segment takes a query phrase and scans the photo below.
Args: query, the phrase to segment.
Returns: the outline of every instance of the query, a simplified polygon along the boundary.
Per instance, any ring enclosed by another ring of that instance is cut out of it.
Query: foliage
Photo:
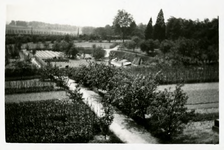
[[[171,92],[166,89],[164,91],[156,93],[156,95],[153,100],[151,104],[148,108],[148,114],[151,116],[149,120],[150,128],[151,132],[161,138],[168,139],[168,140],[173,137],[182,132],[182,131],[184,127],[183,125],[187,123],[191,118],[191,114],[192,116],[194,112],[187,112],[187,108],[185,105],[187,101],[188,98],[181,88],[181,85],[177,85],[175,91]]]
[[[138,75],[134,77],[125,76],[125,75],[119,74],[113,77],[115,78],[109,82],[115,86],[112,90],[110,90],[107,96],[106,101],[119,108],[122,112],[131,117],[136,118],[140,118],[144,120],[147,109],[154,97],[154,93],[157,85],[154,80],[153,77],[148,76],[146,77],[142,75]]]
[[[125,44],[124,44],[126,48],[131,49],[134,51],[137,46],[137,43],[135,41],[131,40],[132,41],[125,42]]]
[[[65,74],[69,76],[69,77],[73,77],[73,79],[79,77],[80,74],[77,75],[76,73],[80,71],[81,70],[85,72],[83,73],[89,73],[85,70],[86,68],[85,66],[81,69],[77,71],[78,70],[72,70],[70,73],[69,70],[63,70],[56,67],[51,67],[50,65],[48,69],[49,71],[48,73],[52,72],[46,77],[53,79],[57,84],[59,86],[63,88],[68,92],[69,96],[69,98],[78,103],[83,103],[82,93],[80,93],[80,84],[77,84],[76,88],[72,91],[68,89],[70,88],[67,86],[66,79],[64,76]],[[94,64],[90,63],[91,64],[87,67],[93,68],[94,66],[96,70],[93,70],[92,74],[94,75],[95,74],[99,72],[101,73],[96,76],[88,76],[88,80],[91,80],[87,84],[89,83],[92,88],[96,88],[95,87],[103,89],[107,88],[108,85],[105,80],[104,76],[106,76],[104,72],[98,70],[98,69],[102,69],[102,65],[98,64]],[[105,135],[105,139],[109,131],[109,125],[112,123],[113,119],[113,114],[111,106],[105,103],[103,103],[103,109],[104,113],[99,119],[101,133]],[[82,84],[86,81],[84,80],[77,80]],[[108,67],[106,66],[104,66],[105,71],[108,71]],[[75,73],[75,77],[74,74],[71,73]],[[97,77],[101,77],[101,78],[97,78]]]
[[[172,47],[174,46],[174,42],[170,40],[163,40],[160,45],[160,50],[165,54],[171,51]]]
[[[89,107],[82,103],[78,103],[75,101],[71,102],[68,100],[49,100],[45,101],[30,102],[12,103],[6,103],[5,109],[6,135],[6,142],[27,143],[85,143],[92,139],[99,131],[97,128],[100,124],[99,125],[99,120],[95,114],[89,109]]]
[[[55,88],[55,84],[51,82],[41,82],[38,80],[26,80],[24,81],[9,81],[5,82],[5,94],[23,93],[39,92],[50,91],[55,91],[62,90],[59,88]]]
[[[159,84],[168,84],[187,83],[194,83],[213,82],[218,82],[219,80],[219,70],[218,66],[208,66],[195,67],[191,66],[187,67],[181,66],[180,65],[173,67],[175,66],[171,66],[164,64],[158,64],[154,66],[142,66],[126,68],[125,70],[126,70],[128,74],[136,75],[139,74],[148,75],[149,72],[153,74],[155,74],[160,71],[160,75],[158,76],[158,80]]]
[[[132,14],[130,14],[124,10],[118,10],[118,12],[113,21],[113,26],[117,32],[122,34],[123,44],[124,42],[124,40],[125,36],[131,28],[131,26],[134,21],[132,16],[130,15]]]
[[[157,18],[156,23],[154,26],[153,31],[153,39],[159,39],[157,40],[161,41],[165,39],[165,32],[166,28],[164,20],[164,17],[162,9],[161,9],[159,13],[158,14]]]
[[[36,67],[29,62],[23,61],[17,61],[14,63],[12,63],[5,68],[5,75],[6,79],[8,77],[20,77],[22,78],[24,76],[33,76],[38,74],[38,71]]]
[[[145,40],[152,39],[153,37],[153,29],[152,22],[152,18],[150,18],[150,19],[145,30]]]
[[[156,55],[154,53],[154,49],[156,48],[156,44],[154,40],[150,39],[149,40],[142,42],[140,46],[141,50],[142,51],[147,53],[147,55],[153,55],[151,56]]]
[[[152,74],[144,75],[140,74],[136,75],[128,74],[127,72],[108,66],[102,64],[90,63],[90,65],[79,68],[72,72],[70,77],[79,83],[91,88],[95,87],[99,89],[102,89],[107,91],[102,100],[106,103],[111,104],[120,109],[124,113],[134,119],[141,120],[141,122],[147,122],[146,115],[152,115],[152,121],[148,122],[153,129],[154,133],[161,136],[170,138],[180,132],[184,128],[182,128],[191,118],[185,117],[189,115],[185,106],[187,99],[186,94],[181,90],[181,86],[177,86],[176,91],[174,92],[170,92],[166,90],[162,92],[156,92],[156,88],[158,83],[158,74]],[[164,117],[165,120],[157,120],[160,117]]]
[[[101,48],[103,47],[97,47],[93,48],[93,53],[92,51],[93,56],[95,59],[96,60],[101,59],[105,57],[106,51]]]
[[[109,88],[108,82],[116,73],[116,68],[114,67],[107,66],[103,64],[91,63],[89,63],[89,65],[74,69],[69,77],[73,79],[78,83],[83,84],[83,85],[88,87],[93,88],[95,87],[103,90],[107,90],[108,86]]]

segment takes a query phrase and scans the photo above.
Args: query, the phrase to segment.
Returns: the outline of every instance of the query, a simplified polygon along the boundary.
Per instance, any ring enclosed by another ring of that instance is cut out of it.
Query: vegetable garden
[[[27,143],[85,143],[92,139],[94,135],[98,134],[100,131],[100,121],[94,113],[84,104],[80,103],[76,101],[71,102],[67,100],[60,101],[58,100],[49,100],[45,101],[30,102],[12,103],[6,103],[5,107],[6,117],[6,142]]]

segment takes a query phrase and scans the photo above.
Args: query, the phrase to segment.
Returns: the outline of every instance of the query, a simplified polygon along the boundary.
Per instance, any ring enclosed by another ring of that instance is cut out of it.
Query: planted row
[[[83,143],[87,142],[92,139],[95,134],[99,133],[99,128],[100,124],[99,120],[93,112],[85,105],[80,103],[74,102],[54,100],[48,100],[46,101],[29,102],[15,103],[6,103],[5,111],[6,131],[6,142],[27,143]]]
[[[106,94],[103,94],[103,102],[114,106],[118,108],[125,114],[131,117],[139,123],[142,124],[158,137],[166,139],[170,139],[182,131],[184,126],[191,118],[193,112],[188,112],[185,105],[188,98],[185,93],[181,89],[181,85],[177,86],[175,91],[171,92],[167,90],[161,92],[157,92],[156,90],[158,83],[158,76],[148,73],[148,75],[144,75],[140,74],[136,75],[127,73],[127,72],[120,69],[102,64],[92,63],[91,62],[88,66],[84,66],[79,68],[74,68],[68,72],[69,77],[73,79],[77,82],[81,84],[90,88],[96,88],[106,90]]]
[[[156,74],[159,70],[160,72],[160,76],[158,76],[159,80],[158,80],[160,84],[168,84],[187,83],[193,83],[212,82],[218,82],[219,80],[219,71],[217,66],[212,66],[192,67],[179,67],[161,66],[147,67],[141,66],[143,67],[139,66],[138,67],[134,67],[126,68],[124,69],[128,72],[127,73],[136,75],[140,73],[146,75],[150,73]]]

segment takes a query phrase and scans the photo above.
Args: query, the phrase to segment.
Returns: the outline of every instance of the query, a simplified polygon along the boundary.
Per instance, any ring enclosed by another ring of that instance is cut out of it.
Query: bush
[[[25,61],[16,61],[13,65],[12,63],[10,67],[9,65],[6,69],[5,67],[5,75],[6,79],[8,77],[21,77],[21,79],[24,75],[25,77],[27,76],[33,76],[38,75],[38,71],[36,67],[29,62]]]
[[[103,90],[107,90],[108,88],[106,87],[111,87],[107,84],[110,82],[108,82],[114,75],[117,72],[115,67],[112,67],[101,64],[93,63],[89,63],[89,65],[87,66],[83,66],[79,68],[74,69],[69,77],[73,79],[78,83],[83,84],[83,85],[91,88],[95,88],[95,87]]]
[[[149,127],[153,134],[163,139],[169,140],[173,137],[182,132],[185,124],[192,118],[193,114],[193,112],[187,112],[187,108],[185,105],[187,101],[188,98],[181,88],[181,85],[177,85],[175,91],[171,92],[166,89],[164,91],[156,93],[156,95],[150,106],[148,108],[148,113],[151,117],[150,116],[149,123],[150,127]]]
[[[138,75],[134,77],[130,77],[130,78],[127,76],[117,75],[113,78],[117,79],[113,81],[117,82],[113,85],[117,85],[111,90],[110,90],[107,96],[106,101],[117,107],[124,113],[129,116],[133,118],[139,118],[144,120],[147,109],[154,97],[154,93],[157,86],[157,85],[153,77],[150,76],[146,77],[142,75]]]
[[[93,49],[93,57],[97,60],[105,57],[106,51],[104,50],[100,47],[97,47]]]

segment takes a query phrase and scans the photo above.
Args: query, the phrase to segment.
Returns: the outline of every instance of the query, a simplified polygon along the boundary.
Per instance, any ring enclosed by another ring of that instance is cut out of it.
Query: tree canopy
[[[152,19],[151,17],[147,25],[145,32],[145,40],[152,39],[153,29],[152,23]]]
[[[157,18],[156,23],[153,30],[153,39],[159,39],[157,40],[161,41],[165,39],[165,32],[166,28],[164,20],[164,17],[162,9],[161,9],[159,13],[158,14]]]
[[[124,42],[124,40],[125,36],[128,32],[132,26],[134,22],[134,20],[131,14],[130,14],[124,10],[118,10],[118,12],[114,19],[113,24],[114,29],[115,27],[115,31],[122,34],[123,44]]]

